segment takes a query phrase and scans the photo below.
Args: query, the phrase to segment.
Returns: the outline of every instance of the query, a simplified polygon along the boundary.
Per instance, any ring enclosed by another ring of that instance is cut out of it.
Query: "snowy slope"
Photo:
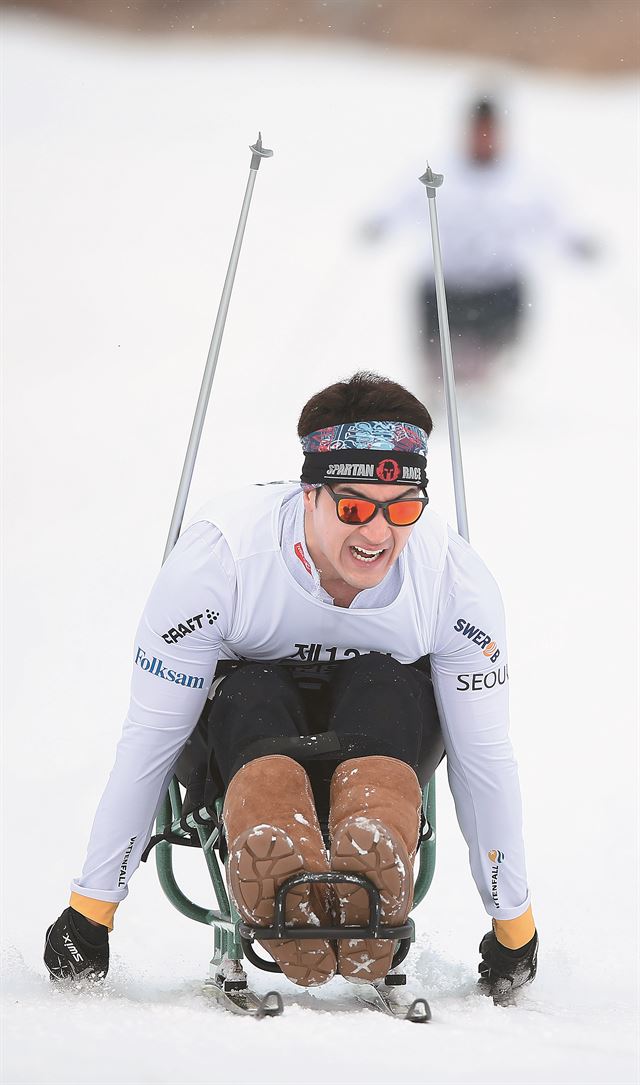
[[[530,878],[542,943],[539,978],[514,1011],[497,1009],[474,993],[478,943],[488,924],[471,878],[444,777],[440,777],[438,867],[434,887],[416,915],[420,936],[409,967],[412,987],[429,994],[435,1021],[422,1031],[354,1008],[349,987],[338,979],[316,995],[287,990],[292,1004],[284,1019],[257,1024],[224,1016],[199,994],[210,952],[209,931],[181,918],[162,897],[151,863],[139,872],[118,915],[109,982],[89,997],[50,989],[41,961],[44,929],[66,904],[69,879],[80,870],[91,819],[108,771],[127,702],[131,637],[162,552],[193,410],[258,126],[277,154],[260,171],[190,507],[221,485],[232,456],[234,481],[296,476],[295,413],[313,390],[366,365],[423,390],[439,421],[431,465],[433,503],[453,517],[440,387],[427,387],[414,354],[409,321],[410,238],[373,250],[357,240],[357,225],[403,176],[413,177],[452,145],[451,123],[480,73],[461,60],[247,41],[151,43],[70,33],[34,16],[3,19],[5,484],[4,831],[4,1080],[11,1083],[276,1082],[633,1082],[635,1075],[636,812],[634,419],[638,357],[633,319],[637,96],[632,82],[572,81],[503,69],[490,75],[508,86],[515,150],[526,149],[575,216],[602,241],[601,260],[584,266],[549,251],[536,259],[527,340],[486,389],[460,389],[471,538],[502,584],[509,619],[513,736],[521,767]],[[189,889],[204,901],[208,886],[196,855],[176,859]],[[275,981],[256,974],[255,987],[266,991]]]

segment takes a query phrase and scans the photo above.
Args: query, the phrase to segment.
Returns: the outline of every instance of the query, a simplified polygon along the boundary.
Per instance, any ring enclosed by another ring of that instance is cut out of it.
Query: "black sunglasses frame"
[[[420,518],[429,502],[429,497],[425,489],[424,496],[412,498],[407,497],[391,499],[385,502],[381,502],[369,497],[359,497],[355,495],[341,494],[336,494],[330,485],[325,483],[321,486],[331,495],[336,505],[336,513],[340,522],[355,527],[370,523],[377,514],[378,510],[381,510],[385,519],[391,526],[398,527],[413,526]],[[348,500],[350,499],[367,501],[375,506],[373,513],[367,519],[354,523],[341,519],[338,510],[338,505],[341,500]],[[422,506],[419,516],[409,524],[396,524],[390,518],[388,510],[391,505],[404,503],[406,501],[419,501]]]

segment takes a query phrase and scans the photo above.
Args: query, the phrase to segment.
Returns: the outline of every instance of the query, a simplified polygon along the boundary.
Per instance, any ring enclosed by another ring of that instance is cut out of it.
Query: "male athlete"
[[[508,145],[504,106],[484,95],[468,105],[459,151],[443,164],[446,199],[438,200],[439,229],[445,256],[448,319],[456,357],[456,373],[467,380],[486,376],[488,367],[500,353],[518,343],[528,308],[535,254],[544,244],[565,257],[582,261],[597,257],[597,243],[573,218],[554,189],[552,200],[547,196],[548,186]],[[414,179],[368,222],[363,231],[369,240],[380,240],[405,227],[415,232],[416,315],[420,346],[430,368],[440,373],[439,331],[433,263],[426,233],[428,213],[424,187]]]
[[[72,883],[71,903],[46,934],[45,962],[53,978],[106,975],[109,930],[151,834],[154,818],[185,744],[201,720],[214,768],[226,790],[223,814],[229,887],[241,916],[256,927],[272,925],[275,890],[297,872],[358,872],[367,875],[381,892],[383,922],[391,926],[404,924],[413,900],[413,866],[421,830],[421,788],[446,752],[449,780],[473,875],[493,929],[481,940],[481,985],[495,998],[535,977],[537,941],[526,878],[517,769],[508,736],[508,672],[503,610],[497,586],[477,554],[427,506],[427,442],[433,425],[427,409],[402,386],[374,374],[361,373],[318,392],[304,407],[298,425],[304,456],[300,484],[256,485],[211,502],[186,529],[159,573],[136,633],[130,706],[112,771],[97,811],[82,875]],[[354,982],[382,980],[390,969],[395,944],[388,940],[289,940],[263,943],[291,981],[306,987],[323,983],[337,973]],[[356,885],[306,885],[289,894],[287,917],[292,926],[362,925],[368,917],[367,895]],[[328,817],[329,849],[320,829],[319,815]],[[310,733],[324,756],[308,757]]]

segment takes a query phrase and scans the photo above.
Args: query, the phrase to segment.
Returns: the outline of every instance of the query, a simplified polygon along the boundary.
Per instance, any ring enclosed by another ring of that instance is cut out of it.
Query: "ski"
[[[226,959],[211,962],[210,976],[204,983],[203,992],[223,1008],[238,1015],[259,1018],[281,1016],[284,1012],[284,1005],[281,995],[276,991],[267,992],[264,996],[259,996],[249,988],[246,974],[239,961]],[[403,998],[399,989],[407,982],[404,974],[392,973],[381,984],[352,984],[355,997],[360,1004],[389,1016],[417,1023],[425,1023],[431,1020],[431,1011],[426,998],[417,998],[412,1001]]]
[[[358,985],[355,993],[356,999],[362,1004],[385,1015],[415,1023],[428,1023],[431,1019],[431,1012],[429,1004],[425,998],[417,998],[409,1003],[400,1000],[395,992],[396,988],[368,984]]]
[[[229,984],[221,984],[212,978],[204,983],[204,994],[214,998],[217,1003],[227,1010],[239,1015],[258,1018],[275,1017],[283,1014],[284,1008],[281,996],[277,991],[271,991],[261,997],[247,988],[243,989],[228,989]]]
[[[278,992],[272,991],[262,996],[256,994],[240,981],[230,981],[221,975],[206,980],[203,989],[206,995],[213,998],[222,1008],[241,1016],[258,1018],[281,1016],[285,1010],[282,998]],[[358,985],[354,993],[357,1001],[362,1005],[396,1019],[405,1020],[415,1023],[428,1023],[431,1019],[431,1011],[426,999],[418,998],[409,1003],[405,1000],[401,1001],[393,988],[368,984]]]

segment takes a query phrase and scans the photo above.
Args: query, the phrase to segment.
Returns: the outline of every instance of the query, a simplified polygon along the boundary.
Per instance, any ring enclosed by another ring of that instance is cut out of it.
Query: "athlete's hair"
[[[317,430],[346,422],[367,421],[396,421],[405,422],[421,428],[429,435],[433,427],[431,416],[425,406],[411,393],[398,383],[370,371],[359,371],[347,380],[340,381],[315,394],[303,407],[298,423],[298,436],[303,437]]]

